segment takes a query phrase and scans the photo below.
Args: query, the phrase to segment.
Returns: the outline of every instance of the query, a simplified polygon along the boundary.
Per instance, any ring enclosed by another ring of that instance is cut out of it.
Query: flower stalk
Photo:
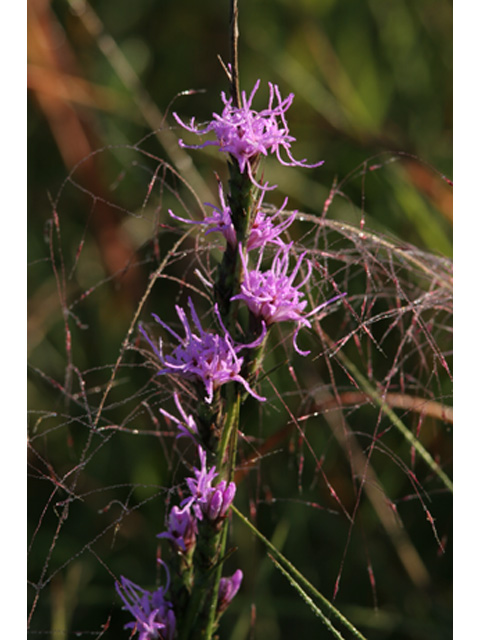
[[[253,205],[253,186],[247,173],[242,173],[233,157],[229,167],[230,174],[229,185],[230,191],[228,198],[231,220],[235,232],[236,240],[235,246],[228,242],[224,253],[222,261],[218,268],[217,278],[215,286],[215,296],[226,325],[230,329],[235,325],[236,317],[232,312],[232,298],[238,293],[240,285],[242,272],[237,246],[247,238]]]
[[[270,326],[278,322],[292,322],[295,326],[293,347],[301,355],[307,355],[296,346],[297,334],[301,328],[311,326],[308,317],[327,304],[305,313],[307,302],[301,290],[311,276],[312,266],[307,259],[306,275],[297,279],[305,254],[300,255],[292,269],[289,261],[294,249],[280,237],[294,221],[295,213],[282,221],[281,217],[288,200],[277,211],[263,204],[264,196],[274,188],[258,174],[262,157],[273,154],[283,166],[317,167],[293,158],[290,147],[295,138],[290,134],[285,115],[293,100],[293,93],[283,99],[277,86],[270,83],[268,106],[259,112],[253,109],[253,101],[260,84],[258,80],[249,96],[238,88],[238,9],[236,0],[231,0],[231,40],[232,62],[226,69],[230,83],[230,97],[221,94],[224,107],[205,127],[199,128],[193,119],[186,125],[175,112],[174,119],[188,131],[202,136],[213,133],[216,138],[197,145],[178,144],[184,148],[202,148],[210,144],[228,155],[229,180],[227,193],[217,176],[220,206],[206,202],[213,212],[201,221],[185,220],[170,210],[170,216],[178,222],[205,226],[205,234],[220,232],[226,242],[222,260],[218,265],[212,300],[214,327],[205,328],[205,318],[200,319],[192,299],[188,297],[188,309],[176,304],[176,311],[182,328],[180,332],[167,325],[160,316],[152,314],[168,341],[155,340],[142,324],[139,329],[150,348],[157,366],[157,375],[183,379],[198,399],[194,416],[186,411],[177,392],[173,395],[178,417],[161,408],[160,413],[179,430],[177,437],[189,438],[196,444],[200,463],[186,479],[188,493],[168,514],[166,530],[157,536],[170,548],[171,579],[165,587],[151,594],[125,581],[119,593],[136,621],[127,625],[141,632],[140,640],[210,640],[217,629],[220,618],[242,585],[243,572],[238,568],[229,578],[222,575],[227,553],[229,517],[236,491],[234,479],[242,403],[249,397],[258,402],[266,401],[257,386]],[[270,248],[276,249],[271,269],[263,267],[263,257],[270,255]],[[249,254],[258,252],[257,268],[249,269]]]

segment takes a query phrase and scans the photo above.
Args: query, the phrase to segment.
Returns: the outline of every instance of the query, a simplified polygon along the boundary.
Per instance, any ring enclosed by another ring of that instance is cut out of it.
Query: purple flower
[[[157,374],[177,374],[186,378],[200,381],[204,384],[207,394],[204,400],[208,403],[212,403],[214,391],[219,387],[228,382],[237,381],[254,397],[261,402],[266,399],[257,394],[240,374],[244,358],[237,355],[243,348],[253,348],[261,344],[265,336],[266,330],[265,326],[260,337],[252,343],[245,345],[235,345],[232,338],[224,326],[216,304],[215,313],[225,336],[203,330],[190,297],[188,301],[195,327],[198,331],[198,335],[192,332],[184,310],[180,306],[175,307],[185,332],[183,339],[156,315],[152,314],[155,320],[175,338],[179,343],[168,356],[163,354],[163,344],[160,338],[158,350],[140,324],[140,330],[153,349],[163,367]]]
[[[273,221],[281,215],[289,199],[286,197],[281,207],[272,215],[267,214],[267,212],[261,208],[265,192],[263,190],[256,206],[256,214],[248,236],[246,247],[248,251],[258,248],[263,248],[268,243],[284,246],[285,244],[280,236],[293,222],[295,218],[296,212],[293,212],[285,221],[273,225]]]
[[[209,145],[218,146],[221,151],[231,154],[237,160],[240,170],[243,174],[246,168],[253,182],[259,186],[255,181],[252,174],[253,161],[261,154],[266,156],[270,153],[274,153],[281,164],[286,166],[315,167],[322,165],[324,161],[311,165],[306,164],[306,160],[296,161],[291,154],[290,147],[295,138],[290,135],[285,116],[286,111],[290,108],[294,97],[292,92],[286,99],[282,100],[278,86],[269,82],[270,94],[268,108],[259,112],[252,110],[252,102],[260,84],[258,79],[248,99],[245,92],[242,92],[242,105],[238,107],[234,106],[231,98],[227,100],[224,91],[220,94],[225,107],[221,115],[214,113],[213,118],[203,129],[197,126],[193,117],[187,125],[173,112],[174,117],[179,124],[189,131],[201,135],[213,132],[217,139],[213,141],[207,141],[200,145],[187,145],[179,139],[180,146],[187,148],[202,148]],[[282,148],[289,161],[283,159],[280,154]],[[277,105],[273,106],[276,99]]]
[[[311,262],[307,260],[307,272],[304,278],[296,286],[294,283],[306,253],[301,254],[292,272],[288,274],[290,259],[290,251],[292,244],[279,248],[273,260],[271,268],[266,271],[261,271],[260,266],[263,255],[260,255],[256,269],[248,270],[248,258],[242,251],[240,246],[240,254],[244,270],[244,279],[241,285],[241,293],[231,298],[244,300],[251,312],[256,316],[262,318],[267,325],[279,322],[292,321],[298,324],[294,336],[294,347],[299,354],[308,355],[309,351],[301,351],[296,343],[299,330],[303,327],[311,327],[311,324],[307,318],[344,295],[342,294],[320,305],[306,315],[303,312],[308,303],[301,288],[310,278],[312,270]]]
[[[221,612],[227,608],[240,588],[243,577],[243,572],[239,569],[229,578],[220,578],[217,606],[218,611]]]
[[[196,519],[190,512],[189,505],[181,509],[177,506],[173,507],[170,512],[168,522],[168,530],[156,536],[159,538],[164,538],[168,539],[181,551],[186,553],[192,549],[195,545],[196,539],[196,535],[198,531]]]
[[[273,215],[269,215],[262,208],[265,191],[262,191],[258,202],[255,207],[255,215],[246,244],[247,251],[257,248],[264,247],[267,243],[271,243],[283,246],[284,242],[279,237],[293,222],[295,218],[295,212],[284,221],[277,225],[273,224],[274,220],[282,214],[289,199],[286,197],[281,207]],[[213,232],[220,232],[225,238],[227,243],[235,247],[237,243],[236,231],[232,222],[230,207],[226,203],[222,185],[219,181],[219,196],[221,208],[209,203],[204,203],[213,209],[212,215],[205,217],[203,221],[195,221],[181,218],[169,210],[170,216],[179,221],[190,224],[200,224],[209,227],[205,233],[207,235]]]
[[[224,479],[219,484],[210,491],[207,501],[202,508],[207,518],[212,522],[225,517],[227,512],[233,501],[236,491],[236,486],[234,482],[227,483]]]
[[[230,208],[226,203],[222,185],[218,180],[218,189],[221,208],[206,202],[205,205],[211,207],[213,211],[212,215],[205,217],[203,221],[195,221],[182,218],[176,215],[169,209],[169,213],[171,217],[179,221],[190,224],[201,224],[211,227],[205,233],[205,235],[217,231],[223,234],[229,245],[236,246],[236,233],[232,221]]]
[[[169,579],[165,588],[161,587],[153,592],[149,592],[122,576],[121,583],[116,583],[116,589],[124,604],[124,609],[129,611],[135,620],[126,624],[124,628],[132,628],[134,633],[139,632],[138,640],[173,640],[176,622],[171,603],[165,600],[164,594],[168,589]]]
[[[160,408],[160,412],[166,417],[174,421],[177,425],[179,433],[176,437],[178,438],[183,437],[189,437],[195,440],[198,435],[198,430],[196,424],[192,415],[187,415],[180,403],[178,395],[175,391],[174,396],[174,400],[182,418],[182,420],[180,420],[162,408]]]
[[[194,477],[187,478],[186,482],[191,494],[191,498],[187,498],[180,504],[185,510],[191,507],[198,520],[203,520],[204,516],[209,520],[214,522],[225,517],[228,510],[233,501],[236,491],[236,486],[234,482],[227,483],[224,479],[216,487],[212,486],[213,480],[218,476],[215,465],[208,470],[206,463],[206,451],[199,446],[198,451],[200,459],[201,469],[193,468]]]
[[[187,478],[186,482],[191,494],[191,498],[186,498],[181,504],[184,508],[188,508],[192,507],[194,513],[198,520],[202,520],[205,506],[208,504],[209,498],[213,490],[212,483],[215,477],[218,476],[214,466],[207,470],[206,461],[206,451],[199,446],[198,450],[201,466],[200,470],[194,467],[194,477]]]

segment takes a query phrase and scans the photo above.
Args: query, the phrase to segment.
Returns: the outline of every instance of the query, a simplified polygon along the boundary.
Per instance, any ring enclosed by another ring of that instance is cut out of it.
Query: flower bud
[[[240,587],[243,577],[243,572],[239,569],[229,578],[222,578],[220,579],[218,596],[217,609],[219,613],[224,611],[229,605],[238,591]]]

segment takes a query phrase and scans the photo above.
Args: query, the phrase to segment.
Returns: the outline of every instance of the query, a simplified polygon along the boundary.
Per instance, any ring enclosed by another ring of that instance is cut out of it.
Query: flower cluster
[[[126,624],[124,628],[131,628],[139,633],[138,640],[173,640],[176,626],[176,619],[171,603],[164,597],[169,588],[168,568],[164,565],[167,571],[167,585],[152,592],[145,590],[131,581],[122,576],[120,583],[116,583],[116,589],[124,604],[124,608],[130,612],[135,620]]]
[[[181,222],[191,224],[200,224],[210,228],[205,231],[205,235],[215,232],[221,232],[229,245],[236,246],[236,233],[232,221],[230,207],[226,204],[223,188],[219,180],[218,185],[219,199],[221,204],[220,208],[210,203],[205,203],[205,205],[210,207],[214,210],[211,216],[207,216],[201,221],[190,220],[179,217],[173,211],[169,210],[169,215],[173,218]]]
[[[169,514],[167,531],[160,533],[157,537],[171,542],[176,552],[187,555],[193,553],[200,524],[216,527],[224,520],[235,496],[236,486],[234,482],[227,483],[224,479],[214,487],[213,482],[218,475],[214,466],[207,468],[206,451],[198,445],[198,452],[200,460],[200,468],[193,468],[194,477],[187,478],[186,482],[191,495],[180,503],[180,507],[174,505]],[[167,584],[153,592],[145,590],[122,576],[121,582],[116,584],[117,591],[134,620],[126,624],[124,628],[131,628],[139,633],[138,640],[173,640],[175,632],[176,619],[172,604],[166,597],[170,582],[167,566],[162,562],[167,572]],[[226,609],[240,588],[243,576],[242,570],[237,570],[231,577],[220,579],[217,609],[219,615]],[[179,407],[182,415],[184,410]]]
[[[234,482],[227,483],[224,479],[214,486],[213,481],[218,475],[214,466],[207,470],[205,450],[199,445],[198,450],[200,461],[200,468],[193,468],[194,477],[190,477],[185,480],[191,495],[181,502],[180,507],[173,506],[169,514],[167,531],[160,533],[157,537],[170,540],[178,552],[188,553],[195,547],[198,530],[199,522],[205,521],[215,526],[224,520],[233,501],[236,491],[236,486]]]
[[[273,224],[273,221],[281,217],[288,202],[288,198],[285,199],[281,207],[272,215],[268,215],[267,211],[261,208],[265,192],[262,192],[256,207],[256,212],[249,233],[246,245],[247,252],[256,249],[263,249],[268,243],[282,247],[286,244],[279,236],[294,222],[296,216],[296,212],[292,212],[288,218],[278,224]]]
[[[194,468],[194,472],[195,478],[187,478],[187,485],[191,493],[191,497],[182,502],[182,506],[192,508],[198,520],[203,520],[204,516],[209,520],[214,522],[225,517],[228,510],[233,501],[236,490],[235,482],[226,483],[224,479],[215,487],[212,486],[213,479],[218,476],[215,470],[215,465],[208,471],[206,465],[206,452],[200,446],[198,449],[201,465],[200,469]]]
[[[187,553],[194,548],[198,531],[197,521],[188,507],[180,508],[175,505],[170,512],[168,520],[168,530],[157,535],[158,538],[165,538],[170,540],[178,551]]]
[[[282,246],[286,243],[279,236],[295,221],[296,211],[292,213],[286,220],[275,225],[273,221],[281,217],[288,201],[286,197],[281,207],[273,215],[269,215],[262,207],[265,191],[262,191],[255,208],[254,214],[246,245],[247,251],[265,247],[268,243]],[[226,203],[222,185],[219,181],[219,199],[221,204],[221,208],[209,203],[204,203],[213,209],[212,215],[206,217],[201,221],[188,220],[181,217],[169,210],[169,215],[176,220],[189,224],[199,224],[207,227],[205,235],[215,232],[220,232],[229,244],[235,248],[237,244],[237,236],[232,220],[231,209]]]
[[[185,332],[185,338],[181,337],[155,314],[152,314],[155,320],[175,338],[179,343],[170,354],[164,356],[162,339],[157,348],[141,325],[140,330],[157,356],[163,368],[158,371],[158,375],[165,374],[176,374],[188,379],[200,381],[205,387],[207,393],[205,400],[208,404],[212,403],[214,391],[225,383],[236,381],[243,385],[247,392],[260,401],[266,400],[255,392],[241,374],[243,358],[238,356],[239,352],[246,348],[253,348],[261,344],[265,336],[266,328],[258,339],[249,344],[235,345],[231,336],[223,324],[216,305],[215,312],[224,336],[203,329],[190,297],[188,302],[192,318],[198,334],[194,333],[189,325],[185,311],[179,305],[175,307]]]
[[[279,322],[292,321],[297,324],[294,336],[294,347],[299,354],[307,355],[311,352],[300,350],[296,341],[299,330],[303,327],[312,327],[307,317],[316,313],[329,304],[339,299],[344,293],[323,303],[305,315],[303,313],[308,301],[304,299],[305,295],[301,289],[311,276],[312,270],[312,263],[307,260],[307,270],[302,280],[295,286],[294,282],[301,268],[306,252],[302,253],[290,274],[288,272],[292,247],[292,243],[279,248],[275,256],[271,268],[265,271],[260,270],[263,254],[260,255],[256,269],[248,270],[248,258],[240,249],[240,254],[244,270],[244,279],[241,285],[241,292],[231,299],[243,300],[254,315],[260,318],[268,325]]]
[[[298,161],[293,158],[290,150],[291,144],[295,139],[290,133],[285,117],[285,113],[290,107],[294,98],[294,93],[289,94],[287,98],[282,99],[278,86],[269,82],[270,93],[268,107],[259,112],[252,109],[253,99],[261,83],[258,79],[248,99],[245,92],[242,92],[242,105],[238,107],[234,106],[232,98],[228,99],[222,91],[221,96],[224,106],[221,114],[214,113],[213,118],[204,129],[197,127],[193,118],[189,124],[185,124],[175,112],[173,115],[177,122],[187,130],[198,135],[203,135],[212,132],[216,135],[216,140],[205,142],[199,145],[186,145],[182,140],[178,141],[181,147],[198,149],[208,146],[218,146],[220,151],[228,153],[236,159],[241,173],[247,171],[251,180],[256,184],[253,174],[253,162],[261,155],[266,156],[270,153],[274,153],[280,163],[286,166],[294,166],[311,168],[320,166],[324,161],[311,165],[306,163],[306,159]],[[283,159],[280,154],[283,149],[289,161]]]

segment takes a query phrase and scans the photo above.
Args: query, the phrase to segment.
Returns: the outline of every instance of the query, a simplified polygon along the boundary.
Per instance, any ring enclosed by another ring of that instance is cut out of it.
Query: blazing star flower
[[[217,608],[219,612],[224,611],[229,605],[240,588],[243,577],[243,573],[239,568],[229,579],[224,577],[220,579],[218,597]]]
[[[247,392],[260,401],[266,400],[257,394],[240,374],[243,362],[243,358],[237,355],[243,348],[253,348],[260,345],[265,336],[266,330],[265,325],[259,338],[250,344],[235,345],[232,338],[222,322],[217,305],[215,305],[215,313],[225,336],[203,330],[190,297],[188,302],[195,327],[199,335],[193,333],[187,319],[185,311],[177,305],[176,310],[185,331],[185,338],[182,338],[156,315],[152,314],[155,320],[175,338],[180,344],[168,355],[163,355],[163,342],[160,338],[158,350],[140,324],[140,330],[159,359],[163,368],[157,374],[177,374],[186,378],[200,381],[204,384],[207,394],[204,400],[210,404],[213,399],[214,391],[225,383],[236,381],[243,385]]]
[[[284,241],[279,237],[293,222],[295,218],[296,212],[294,212],[285,220],[277,225],[272,222],[282,214],[289,199],[286,197],[281,207],[272,215],[267,214],[267,212],[261,208],[265,192],[263,190],[256,207],[256,214],[248,236],[246,247],[247,251],[259,248],[263,248],[267,243],[275,244],[279,246],[285,246]]]
[[[171,217],[179,221],[190,224],[199,224],[211,227],[205,233],[205,235],[217,231],[223,234],[228,244],[235,246],[237,242],[236,238],[236,234],[231,217],[231,209],[226,203],[222,185],[218,180],[218,189],[221,208],[209,203],[203,203],[207,206],[211,207],[213,211],[212,215],[206,217],[201,221],[187,220],[176,215],[169,209],[169,213]]]
[[[191,508],[198,520],[203,520],[204,516],[209,520],[214,522],[225,517],[227,512],[233,501],[236,491],[236,486],[234,482],[227,483],[224,479],[216,486],[212,486],[213,480],[218,476],[215,465],[208,470],[206,463],[206,451],[199,446],[198,449],[201,467],[200,469],[194,468],[193,471],[195,477],[189,477],[186,481],[191,494],[191,497],[185,499],[180,505],[185,509]]]
[[[312,165],[306,164],[306,160],[297,161],[293,157],[290,150],[291,144],[295,139],[290,133],[285,117],[285,113],[290,107],[294,98],[293,92],[283,101],[277,85],[269,83],[270,93],[268,107],[260,112],[252,110],[252,102],[260,84],[258,79],[248,99],[244,90],[242,94],[242,105],[238,107],[234,106],[232,98],[227,99],[225,93],[221,93],[224,108],[221,115],[214,113],[213,118],[203,129],[197,126],[193,117],[189,124],[185,124],[174,112],[173,116],[180,125],[189,131],[199,135],[207,134],[213,132],[217,139],[213,141],[207,141],[200,145],[186,145],[183,141],[179,140],[180,147],[198,149],[208,146],[218,146],[220,151],[228,153],[236,159],[241,173],[247,171],[251,180],[258,186],[254,179],[252,171],[253,163],[258,156],[274,153],[281,164],[288,166],[296,166],[310,168],[320,166],[324,161]],[[283,149],[289,161],[283,159],[280,154]],[[275,99],[278,104],[274,106]],[[263,189],[268,188],[264,184]]]
[[[177,425],[179,432],[176,438],[185,437],[189,437],[195,440],[198,435],[198,429],[192,415],[187,415],[180,403],[178,394],[175,391],[174,396],[174,400],[177,407],[182,418],[182,420],[180,420],[162,408],[160,408],[160,413],[169,419],[174,421]]]
[[[236,491],[236,486],[234,482],[227,483],[224,479],[209,492],[208,498],[203,509],[204,513],[209,520],[213,522],[217,520],[222,519],[226,516],[227,512],[233,501]]]
[[[286,197],[282,205],[273,215],[269,215],[262,207],[265,191],[262,191],[258,202],[255,208],[255,215],[246,244],[247,251],[257,248],[264,247],[268,242],[282,246],[285,245],[280,236],[293,222],[295,218],[295,212],[284,221],[277,225],[273,224],[274,220],[282,214],[289,199]],[[170,217],[188,224],[200,224],[209,227],[205,232],[205,236],[216,231],[222,233],[226,240],[231,246],[236,247],[237,243],[236,231],[232,222],[231,209],[226,203],[222,185],[219,181],[219,196],[221,208],[206,202],[206,206],[212,207],[213,215],[205,217],[203,221],[197,221],[181,218],[169,210]]]
[[[328,301],[323,303],[305,315],[303,312],[308,302],[304,298],[305,294],[301,291],[301,287],[309,280],[312,272],[311,262],[307,260],[307,272],[300,284],[294,285],[294,281],[299,271],[306,253],[301,254],[292,272],[288,274],[291,244],[279,248],[273,260],[272,267],[266,271],[260,271],[262,253],[259,258],[256,269],[248,270],[248,259],[240,249],[240,254],[244,271],[244,280],[241,285],[241,293],[233,296],[231,300],[238,299],[243,300],[254,315],[263,319],[267,325],[279,322],[292,321],[297,324],[294,336],[294,348],[300,355],[308,355],[310,351],[301,351],[296,343],[299,330],[303,327],[311,328],[311,324],[307,318],[346,294],[341,294]]]
[[[161,587],[153,592],[149,592],[122,576],[120,584],[116,582],[116,589],[124,604],[124,608],[130,612],[135,620],[126,624],[124,628],[133,628],[133,633],[138,632],[138,640],[173,640],[175,632],[176,620],[171,603],[165,600],[164,593],[168,591],[169,577],[165,588]]]
[[[168,539],[181,551],[185,553],[189,551],[195,546],[196,538],[198,531],[196,518],[190,512],[190,504],[181,509],[177,506],[172,507],[168,520],[168,530],[157,535],[158,538],[164,538]]]
[[[198,451],[201,465],[201,469],[193,468],[195,477],[187,478],[186,482],[191,494],[191,498],[186,498],[181,504],[184,508],[188,508],[192,507],[194,513],[198,520],[203,520],[203,516],[205,508],[214,489],[212,486],[213,479],[218,476],[214,466],[207,470],[206,461],[206,451],[199,446]]]

